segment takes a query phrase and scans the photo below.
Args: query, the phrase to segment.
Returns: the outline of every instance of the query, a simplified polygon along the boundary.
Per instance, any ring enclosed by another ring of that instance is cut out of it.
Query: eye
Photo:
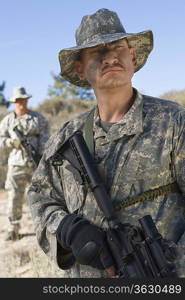
[[[98,50],[94,50],[90,53],[93,54],[97,54],[98,52]]]
[[[98,52],[102,49],[100,48],[93,48],[95,49],[91,48],[93,49],[89,50],[90,54],[95,54],[100,53]]]
[[[117,45],[116,44],[115,49],[119,49],[126,48],[122,45]]]

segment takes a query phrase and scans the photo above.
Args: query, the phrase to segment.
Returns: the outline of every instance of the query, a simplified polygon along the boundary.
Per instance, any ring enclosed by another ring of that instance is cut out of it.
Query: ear
[[[83,66],[81,61],[76,61],[75,64],[75,70],[78,75],[80,79],[84,79],[85,78],[83,70]]]
[[[135,48],[129,48],[131,56],[132,56],[132,61],[135,68],[137,64],[137,57]]]

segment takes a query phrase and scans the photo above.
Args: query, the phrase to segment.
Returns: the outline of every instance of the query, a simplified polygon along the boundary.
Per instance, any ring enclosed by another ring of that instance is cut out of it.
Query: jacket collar
[[[107,140],[109,141],[116,140],[124,136],[134,135],[143,132],[143,97],[136,89],[136,95],[135,100],[133,104],[129,110],[123,117],[120,121],[113,124],[109,130],[107,134]],[[98,125],[99,128],[99,120],[100,122],[99,115],[97,107],[95,111],[94,121],[94,125],[95,139],[103,135],[105,135],[105,133],[102,128],[102,130],[96,130]]]
[[[111,140],[115,140],[125,135],[133,135],[138,134],[143,131],[143,117],[142,113],[143,105],[143,97],[136,89],[136,97],[134,102],[132,106],[129,110],[124,116],[121,120],[113,125],[108,133],[107,139],[111,141]],[[45,156],[47,160],[55,154],[64,144],[74,133],[75,131],[79,130],[83,130],[84,125],[86,120],[88,116],[92,110],[81,115],[73,120],[66,123],[64,125],[57,133],[50,138],[46,145],[45,150]],[[99,120],[98,108],[96,106],[94,117],[94,130],[96,125]],[[96,139],[100,131],[95,131],[95,137]]]

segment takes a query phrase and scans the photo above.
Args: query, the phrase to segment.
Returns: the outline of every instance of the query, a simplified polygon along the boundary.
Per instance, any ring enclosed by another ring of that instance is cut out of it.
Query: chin
[[[108,89],[113,88],[117,88],[125,85],[125,82],[123,80],[119,79],[110,79],[108,80],[107,80],[101,83],[99,83],[99,88],[102,89],[106,89],[104,88]]]

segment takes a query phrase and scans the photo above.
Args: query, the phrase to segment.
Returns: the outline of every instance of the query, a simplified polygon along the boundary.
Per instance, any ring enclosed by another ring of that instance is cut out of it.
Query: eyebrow
[[[126,46],[127,45],[128,47],[128,42],[127,42],[123,44],[121,42],[124,40],[117,40],[119,41],[115,41],[108,43],[107,43],[97,46],[89,48],[90,50],[95,51],[105,47],[118,44],[122,44],[124,46],[125,45]]]
[[[102,48],[107,47],[107,45],[118,44],[124,40],[126,42],[125,45],[125,46],[127,45],[129,49],[129,44],[127,39],[126,38],[122,38],[124,39],[114,41],[112,42],[99,45],[92,47],[87,48],[85,49],[81,49],[76,55],[76,60],[80,61],[81,59],[81,55],[83,51],[84,50],[88,49],[89,50],[92,52],[100,50]]]

